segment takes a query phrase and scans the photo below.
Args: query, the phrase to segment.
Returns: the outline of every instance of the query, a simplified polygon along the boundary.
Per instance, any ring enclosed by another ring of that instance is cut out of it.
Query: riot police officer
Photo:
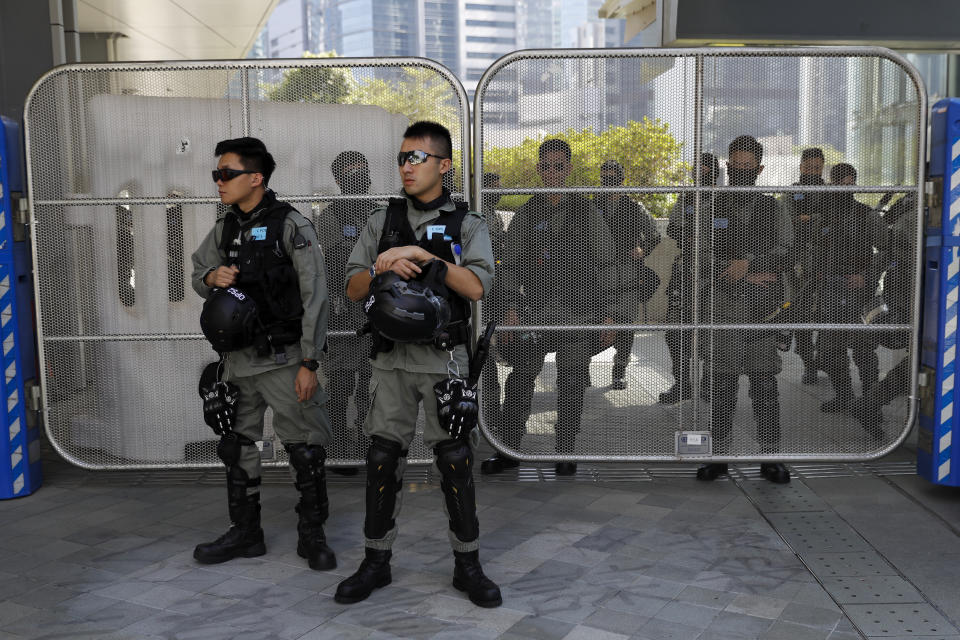
[[[391,549],[396,536],[402,478],[408,446],[413,438],[420,404],[425,418],[423,442],[434,450],[449,520],[449,536],[455,559],[453,584],[479,606],[494,607],[502,603],[499,587],[483,574],[479,559],[479,527],[472,471],[473,457],[470,442],[445,419],[441,424],[437,389],[450,379],[449,369],[464,371],[468,368],[466,344],[470,337],[470,301],[478,301],[491,286],[494,270],[490,240],[483,216],[451,201],[442,177],[451,170],[452,143],[448,130],[438,123],[423,121],[412,124],[405,132],[397,159],[405,197],[391,200],[388,207],[374,210],[350,256],[346,271],[346,294],[354,302],[365,298],[374,333],[370,403],[364,429],[372,440],[367,455],[366,513],[364,525],[365,557],[357,571],[338,585],[334,599],[342,603],[356,603],[391,582]],[[429,322],[427,333],[420,333],[417,325]],[[384,318],[394,320],[380,325],[381,305]],[[414,310],[401,307],[408,302],[418,305]]]
[[[789,267],[789,254],[793,244],[793,227],[776,200],[767,194],[731,191],[718,195],[713,222],[712,270],[714,279],[713,302],[708,314],[716,323],[761,323],[779,307],[783,294],[781,273]],[[781,370],[776,331],[732,330],[717,330],[713,340],[713,368],[711,413],[714,454],[729,454],[740,375],[747,375],[761,452],[774,453],[780,449],[780,409],[776,375]],[[763,146],[752,136],[743,135],[736,138],[729,145],[728,173],[730,186],[753,186],[762,170]],[[761,473],[766,479],[778,483],[790,482],[789,472],[783,464],[761,463]],[[727,464],[712,463],[699,467],[697,474],[699,480],[712,480],[727,470]]]
[[[697,196],[687,191],[676,202],[669,217],[666,234],[676,242],[680,250],[673,263],[667,288],[668,306],[668,323],[690,323],[692,318],[693,286],[693,260],[696,204],[699,204],[700,220],[700,254],[706,256],[711,254],[709,243],[715,197],[714,192],[700,192]],[[671,361],[674,384],[659,396],[658,403],[670,405],[690,398],[692,393],[691,360],[692,336],[690,330],[667,330],[665,337]],[[700,173],[700,184],[704,186],[716,186],[719,174],[719,162],[712,153],[703,153],[697,169]],[[703,291],[710,280],[710,260],[703,259],[701,263],[699,287]],[[700,392],[709,399],[708,382]],[[705,307],[701,304],[701,316]]]
[[[625,315],[617,296],[617,278],[612,239],[602,216],[591,201],[578,194],[550,193],[531,197],[516,213],[509,227],[499,286],[504,308],[502,325],[581,325],[610,324]],[[519,446],[529,418],[535,382],[548,353],[555,352],[557,367],[557,397],[556,452],[573,453],[580,426],[585,390],[589,386],[591,357],[614,342],[614,331],[604,331],[599,335],[572,331],[550,330],[541,332],[501,332],[498,336],[498,349],[513,368],[505,381],[500,434],[506,444],[514,449]],[[560,139],[548,139],[539,146],[537,170],[545,187],[563,187],[572,170],[572,152],[568,143]],[[517,465],[516,460],[499,453],[482,463],[481,472],[493,474]],[[577,469],[576,462],[561,461],[554,465],[558,475],[574,475]]]
[[[617,263],[618,289],[624,299],[625,321],[635,323],[640,305],[647,302],[659,288],[660,280],[656,273],[644,264],[644,260],[661,241],[661,237],[652,218],[643,205],[624,194],[603,193],[596,196],[594,201],[603,216],[612,236]],[[625,373],[632,351],[634,332],[630,330],[617,331],[614,344],[616,349],[611,377],[611,388],[617,390],[626,389],[627,383]],[[624,167],[616,160],[607,160],[600,167],[601,185],[606,186],[618,186],[624,183],[625,175]]]
[[[874,209],[856,200],[853,193],[832,193],[829,202],[828,213],[822,233],[819,264],[821,320],[826,323],[859,323],[862,307],[873,297],[879,279],[874,249],[885,249],[882,219]],[[854,399],[847,348],[851,348],[863,389],[869,389],[878,382],[879,366],[875,338],[871,332],[859,331],[830,330],[821,332],[820,347],[821,359],[836,393],[835,397],[820,406],[825,413],[840,413],[850,409]],[[831,183],[838,185],[856,185],[857,172],[851,164],[841,163],[831,168]]]
[[[814,322],[817,299],[816,278],[817,264],[822,238],[821,232],[827,212],[828,194],[816,192],[786,193],[780,202],[793,223],[795,239],[791,270],[787,273],[788,283],[793,290],[792,295],[795,299],[795,320],[801,322]],[[796,350],[805,367],[800,381],[804,384],[816,384],[818,369],[815,347],[815,332],[811,330],[795,330]],[[799,167],[799,181],[795,184],[808,186],[823,185],[824,155],[821,148],[811,147],[803,150]]]
[[[326,542],[323,525],[329,513],[324,464],[331,435],[326,406],[327,395],[317,380],[318,358],[325,344],[327,321],[327,292],[323,261],[312,224],[290,205],[279,200],[267,186],[276,164],[261,140],[247,137],[218,142],[214,154],[220,157],[213,175],[222,203],[231,208],[215,225],[192,256],[192,285],[199,295],[208,298],[201,321],[205,334],[222,354],[222,382],[229,382],[239,394],[231,419],[220,425],[221,438],[216,451],[227,467],[228,506],[232,527],[213,542],[197,545],[193,556],[201,563],[220,563],[234,558],[264,555],[265,548],[260,519],[259,486],[261,482],[260,453],[255,443],[263,437],[263,416],[268,405],[273,411],[273,428],[289,455],[296,487],[300,491],[297,552],[314,569],[333,569],[336,565],[335,555]],[[255,315],[224,312],[224,305],[241,301],[248,305]],[[242,316],[245,329],[241,332],[230,324]]]
[[[361,431],[369,401],[368,390],[371,371],[368,357],[369,337],[339,337],[330,341],[323,363],[328,385],[330,418],[334,428],[343,428],[346,436],[340,443],[334,438],[334,454],[343,457],[365,457],[367,446],[366,438]],[[345,266],[369,215],[375,207],[375,202],[367,199],[335,200],[321,212],[321,218],[315,222],[324,256],[328,281],[332,283],[344,282]],[[341,192],[346,195],[361,195],[369,192],[371,181],[367,158],[361,152],[348,150],[338,153],[330,168]],[[348,300],[338,284],[330,293],[330,330],[354,331],[363,324],[363,311],[359,304]],[[350,396],[354,397],[357,432],[347,428],[347,409]],[[346,475],[354,475],[357,469],[350,467],[339,467],[331,470]]]

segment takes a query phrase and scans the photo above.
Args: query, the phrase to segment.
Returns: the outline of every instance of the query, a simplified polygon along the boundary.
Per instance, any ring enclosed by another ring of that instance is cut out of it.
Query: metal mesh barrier
[[[613,460],[866,459],[887,453],[905,437],[915,414],[920,245],[926,98],[920,77],[903,59],[884,49],[845,48],[757,50],[756,49],[525,51],[506,56],[489,68],[477,87],[475,111],[475,191],[491,228],[499,268],[495,288],[483,304],[485,317],[499,321],[496,364],[490,366],[482,385],[484,432],[500,450],[527,459]]]
[[[358,315],[342,293],[343,264],[349,251],[332,223],[336,206],[362,216],[399,189],[395,157],[405,127],[415,119],[437,119],[451,130],[456,157],[451,190],[461,197],[467,184],[469,149],[466,95],[456,78],[442,66],[420,59],[369,60],[332,58],[276,61],[84,65],[62,66],[40,79],[28,99],[25,114],[44,410],[50,442],[72,463],[91,468],[114,468],[219,465],[213,433],[204,424],[196,385],[203,366],[217,357],[198,331],[202,299],[192,291],[190,255],[212,227],[221,209],[210,179],[216,141],[248,135],[263,139],[278,163],[270,187],[314,221],[329,259],[341,260],[338,278],[330,276],[330,354],[320,379],[340,403],[331,407],[335,440],[330,449],[333,462],[359,463],[356,402],[363,406],[365,345],[355,336]],[[361,151],[370,165],[372,184],[368,197],[342,196],[331,172],[331,162],[343,150]],[[286,455],[275,439],[268,410],[262,455],[267,464],[284,464]],[[418,435],[410,452],[411,461],[424,462],[432,458]]]

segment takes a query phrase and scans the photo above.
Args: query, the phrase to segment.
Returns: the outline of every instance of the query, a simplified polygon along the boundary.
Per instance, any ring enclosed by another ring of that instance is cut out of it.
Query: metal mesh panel
[[[865,459],[890,451],[905,435],[913,420],[917,345],[919,203],[926,104],[921,83],[907,62],[881,49],[739,50],[731,51],[539,51],[516,53],[493,64],[476,91],[475,185],[499,253],[497,284],[485,303],[484,315],[501,323],[497,333],[499,363],[484,379],[484,430],[500,449],[530,459]]]
[[[322,247],[345,263],[349,249],[339,246],[331,207],[349,207],[364,215],[399,189],[394,155],[404,129],[413,119],[439,119],[452,131],[456,172],[449,186],[459,197],[468,183],[467,97],[456,78],[441,66],[425,60],[320,59],[276,62],[80,65],[57,68],[39,81],[28,99],[25,116],[44,403],[50,440],[67,459],[82,466],[105,468],[219,465],[212,433],[203,423],[196,387],[201,368],[216,357],[198,330],[202,300],[192,292],[190,255],[212,227],[220,210],[210,178],[216,141],[250,134],[264,140],[279,165],[270,187],[315,222]],[[342,294],[342,263],[339,277],[330,279],[332,357],[322,365],[321,380],[344,406],[329,407],[336,414],[331,459],[334,463],[358,463],[357,403],[362,404],[364,345],[355,337],[357,313],[336,314],[348,306]],[[343,150],[358,150],[368,158],[372,180],[369,202],[341,194],[331,171],[334,158]],[[267,464],[284,464],[285,454],[273,434],[269,409],[265,418],[264,457]],[[432,458],[418,435],[410,450],[411,462],[426,462]]]

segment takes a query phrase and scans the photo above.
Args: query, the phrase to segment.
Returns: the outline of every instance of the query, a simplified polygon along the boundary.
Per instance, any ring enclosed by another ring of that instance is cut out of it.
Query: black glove
[[[232,431],[236,416],[236,404],[239,398],[239,388],[234,384],[220,380],[220,362],[208,364],[202,373],[199,383],[199,394],[203,401],[204,422],[213,430],[216,435],[221,436]]]
[[[461,378],[450,378],[439,382],[434,385],[434,391],[437,398],[438,417],[441,427],[449,434],[451,439],[456,440],[466,439],[477,424],[479,409],[476,386],[468,386],[465,380]]]

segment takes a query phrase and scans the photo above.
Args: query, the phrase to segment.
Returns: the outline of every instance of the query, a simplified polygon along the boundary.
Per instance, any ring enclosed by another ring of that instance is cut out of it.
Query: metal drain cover
[[[837,602],[844,604],[907,603],[921,603],[925,602],[923,597],[916,588],[900,576],[869,576],[824,578],[823,584]]]
[[[844,609],[854,624],[868,637],[913,637],[948,636],[957,634],[958,630],[928,604],[882,604],[878,605],[868,604],[864,605],[845,605]]]

